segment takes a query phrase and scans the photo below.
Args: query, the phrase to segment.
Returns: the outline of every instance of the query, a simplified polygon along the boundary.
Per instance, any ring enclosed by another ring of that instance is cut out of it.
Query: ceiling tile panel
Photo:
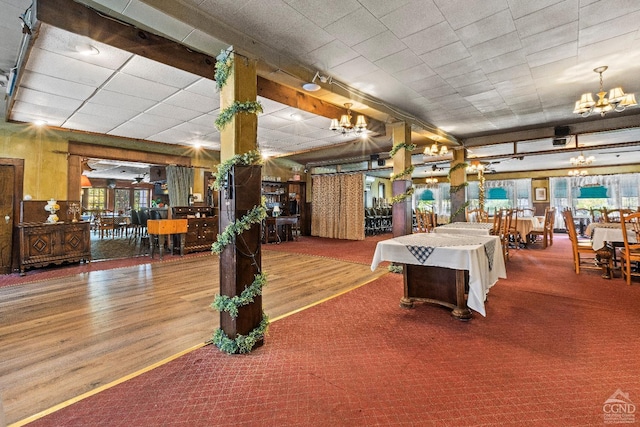
[[[558,46],[564,44],[578,41],[578,26],[577,22],[573,22],[557,27],[543,33],[539,33],[522,39],[522,45],[526,54],[530,54]]]
[[[396,0],[392,1],[386,0],[359,0],[359,3],[369,10],[373,15],[379,18],[386,15],[403,6],[411,2],[408,0]]]
[[[406,48],[405,44],[390,31],[385,31],[360,43],[353,46],[353,49],[358,52],[367,59],[372,62],[390,55]]]
[[[156,101],[161,101],[177,91],[175,87],[162,84],[131,75],[122,73],[117,73],[104,87],[105,89],[116,92],[126,94]]]
[[[526,56],[530,67],[536,67],[562,60],[569,57],[577,57],[577,42],[573,42],[548,49],[532,54]]]
[[[357,52],[349,47],[340,40],[335,40],[309,53],[309,58],[318,69],[323,70],[328,70],[336,66],[353,59],[359,56]]]
[[[99,90],[91,99],[92,103],[115,107],[122,108],[138,112],[142,112],[155,105],[155,101],[142,98],[140,98],[106,90]]]
[[[216,119],[219,115],[216,113],[212,113],[208,114],[204,114],[200,116],[193,118],[188,122],[197,124],[201,126],[205,126],[209,128],[209,133],[214,132],[218,132],[214,124]]]
[[[74,111],[82,105],[83,100],[74,99],[58,95],[50,94],[25,88],[21,88],[16,92],[17,97],[20,101],[35,105],[39,105],[57,108],[71,112]]]
[[[422,65],[423,61],[413,53],[413,51],[409,49],[405,49],[376,61],[375,65],[381,69],[391,74],[393,74],[399,71],[411,68],[418,65]]]
[[[193,122],[186,122],[178,125],[173,128],[179,131],[187,133],[193,136],[193,137],[197,137],[204,136],[211,133],[213,126],[200,125]]]
[[[149,114],[170,118],[175,118],[184,121],[188,121],[200,116],[201,114],[200,112],[165,103],[158,103],[153,107],[146,111]]]
[[[218,99],[218,108],[219,106],[219,102],[220,94],[216,87],[215,81],[210,79],[200,78],[200,79],[188,86],[184,88],[187,91],[195,93],[200,95]]]
[[[73,111],[55,106],[48,106],[32,104],[27,103],[17,100],[12,109],[10,119],[12,120],[28,122],[32,122],[36,120],[45,120],[49,126],[60,126]]]
[[[502,82],[512,82],[521,78],[525,78],[529,84],[533,84],[533,79],[531,78],[530,69],[527,64],[522,64],[513,67],[504,69],[491,73],[486,74],[487,78],[494,84],[499,84]]]
[[[99,118],[99,120],[104,120],[109,123],[115,123],[119,124],[136,116],[140,113],[140,112],[124,108],[121,106],[111,106],[93,103],[94,102],[88,102],[81,107],[78,111],[78,113],[94,116]]]
[[[96,87],[102,84],[112,75],[113,71],[107,68],[91,64],[68,57],[39,49],[33,49],[32,53],[29,57],[27,62],[26,69],[57,78]]]
[[[444,79],[447,80],[451,78],[465,74],[479,69],[477,63],[471,58],[465,58],[454,63],[434,69],[434,71]]]
[[[426,78],[435,75],[435,72],[431,68],[426,65],[422,63],[416,66],[405,70],[399,71],[395,74],[395,78],[399,81],[406,84]]]
[[[155,141],[167,143],[172,144],[178,144],[188,142],[194,140],[194,136],[187,132],[180,131],[174,128],[171,128],[151,136],[148,139]]]
[[[497,38],[501,36],[515,32],[515,27],[509,10],[507,9],[497,13],[476,21],[455,31],[460,39],[468,48]]]
[[[606,21],[586,28],[582,28],[579,33],[579,40],[580,46],[584,46],[629,33],[637,34],[640,28],[640,12],[637,12],[615,19],[615,21]]]
[[[451,44],[460,40],[458,36],[451,27],[448,22],[443,21],[441,22],[417,32],[402,39],[402,40],[415,54],[419,55]]]
[[[601,24],[602,22],[614,20],[616,26],[619,21],[615,18],[624,18],[634,14],[640,11],[640,3],[636,1],[622,0],[614,0],[610,1],[600,1],[585,5],[581,4],[580,15],[581,20],[580,25],[581,29]],[[636,19],[636,29],[638,25]],[[629,25],[627,23],[622,25]]]
[[[479,62],[496,57],[498,57],[508,53],[517,51],[522,48],[520,40],[517,36],[517,32],[513,32],[474,46],[469,48],[469,50],[474,59]]]
[[[156,127],[160,130],[164,130],[175,126],[181,123],[183,121],[173,117],[165,117],[158,115],[143,113],[145,114],[139,114],[130,120],[135,123],[140,123],[148,126],[152,126]]]
[[[487,80],[483,80],[473,84],[467,85],[457,88],[457,91],[461,96],[466,97],[488,91],[492,90],[494,87],[491,82]]]
[[[357,10],[362,6],[355,0],[327,0],[320,2],[313,0],[285,0],[285,2],[316,25],[323,28],[334,22],[339,20],[350,13]]]
[[[380,18],[380,21],[388,27],[394,34],[401,39],[445,20],[444,18],[432,0],[414,0]]]
[[[372,15],[365,8],[359,8],[333,23],[325,27],[325,30],[343,42],[346,46],[353,46],[387,30],[385,26]]]
[[[128,121],[118,126],[114,129],[109,132],[110,135],[132,138],[141,139],[146,139],[155,134],[165,129],[164,128],[160,129],[158,127],[150,126],[139,123]]]
[[[89,86],[78,83],[49,76],[31,71],[25,70],[22,76],[21,86],[35,91],[57,95],[80,100],[87,99],[95,90],[94,86]]]
[[[79,112],[70,117],[64,124],[62,127],[76,130],[94,132],[107,134],[110,131],[124,122],[125,121],[112,116],[98,116],[91,114],[87,114]]]
[[[469,57],[470,57],[470,54],[466,47],[460,42],[456,42],[451,44],[420,55],[420,58],[427,64],[434,69],[440,67],[448,65]]]
[[[122,73],[149,81],[177,88],[183,88],[194,83],[200,79],[200,77],[149,59],[139,56],[134,56],[121,70]]]
[[[578,19],[578,6],[579,0],[566,0],[529,14],[515,20],[517,30],[520,37],[525,38],[540,33],[545,32],[557,27],[565,25]]]
[[[517,19],[553,5],[563,2],[565,0],[538,0],[534,1],[528,0],[507,0],[510,9],[514,19]]]
[[[487,74],[511,68],[520,65],[527,64],[525,53],[521,50],[517,50],[515,51],[509,52],[502,55],[496,56],[483,61],[478,62],[479,67]]]
[[[270,114],[283,109],[287,108],[287,106],[283,104],[277,102],[263,97],[258,97],[258,100],[261,104],[263,108],[263,114],[265,115]],[[262,115],[258,116],[261,117]]]
[[[508,7],[505,0],[484,0],[480,2],[470,2],[466,0],[435,0],[439,9],[453,28],[457,30],[468,25],[504,10]]]
[[[363,57],[360,56],[330,69],[330,72],[340,79],[348,81],[376,71],[378,67]]]
[[[200,95],[189,91],[181,90],[163,100],[163,103],[180,107],[191,110],[197,111],[201,113],[206,113],[215,110],[219,107],[219,97],[214,98]]]

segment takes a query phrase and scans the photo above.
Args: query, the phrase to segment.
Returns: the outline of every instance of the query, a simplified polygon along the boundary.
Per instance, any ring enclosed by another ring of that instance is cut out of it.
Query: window
[[[150,190],[146,189],[135,189],[134,192],[133,209],[138,210],[149,207],[149,198]]]
[[[87,199],[86,208],[89,210],[105,210],[107,206],[106,201],[106,188],[86,188]]]
[[[130,196],[131,194],[129,189],[115,189],[115,194],[114,211],[120,213],[127,212],[130,208]]]

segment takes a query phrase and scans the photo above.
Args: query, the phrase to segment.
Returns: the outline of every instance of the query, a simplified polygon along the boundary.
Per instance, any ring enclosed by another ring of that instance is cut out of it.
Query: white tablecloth
[[[587,228],[587,235],[592,236],[592,246],[595,251],[605,246],[605,242],[623,242],[622,230],[620,223],[591,223]],[[636,242],[636,237],[634,232],[630,230],[627,230],[628,241],[634,243]]]
[[[520,235],[524,239],[529,233],[532,229],[537,228],[541,228],[544,224],[544,219],[542,223],[536,217],[518,217],[517,222],[516,228]]]
[[[484,304],[489,288],[493,286],[499,278],[506,278],[506,270],[502,253],[500,240],[498,236],[489,236],[430,233],[417,233],[378,242],[371,266],[372,271],[376,269],[380,262],[389,261],[398,263],[442,267],[469,271],[469,291],[466,305],[486,317]]]
[[[489,236],[491,231],[494,225],[489,223],[459,222],[453,223],[439,226],[433,229],[433,232],[439,233],[452,234],[457,234],[478,235]]]

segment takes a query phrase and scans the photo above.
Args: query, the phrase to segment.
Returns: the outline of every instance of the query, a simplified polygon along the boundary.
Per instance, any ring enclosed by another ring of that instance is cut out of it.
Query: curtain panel
[[[169,196],[169,206],[189,206],[189,195],[194,183],[194,168],[176,166],[166,166],[167,184]]]
[[[313,176],[312,217],[312,227],[311,234],[314,236],[353,240],[364,240],[364,174],[345,174],[343,175]]]

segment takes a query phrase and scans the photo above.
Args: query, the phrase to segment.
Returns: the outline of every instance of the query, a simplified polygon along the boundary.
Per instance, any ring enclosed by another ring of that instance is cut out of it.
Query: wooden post
[[[466,202],[466,193],[467,195],[466,187],[463,187],[455,193],[451,193],[451,215],[450,222],[461,221],[466,221],[465,212],[462,208]],[[466,182],[466,168],[459,168],[450,173],[450,183],[451,187],[456,187]],[[453,159],[450,166],[453,168],[457,165],[465,162],[465,149],[457,149],[453,151]]]
[[[220,294],[232,297],[240,295],[244,289],[252,283],[255,275],[261,272],[261,224],[253,224],[250,229],[237,236],[234,242],[225,247],[220,256]],[[222,233],[228,225],[241,218],[261,202],[261,166],[234,166],[226,178],[227,183],[219,188],[219,229]],[[256,61],[234,53],[232,72],[221,91],[221,111],[236,102],[256,101],[257,93]],[[221,161],[225,161],[237,154],[242,154],[257,149],[257,118],[256,114],[238,113],[221,131]],[[233,318],[226,312],[220,312],[220,327],[230,339],[236,339],[238,335],[247,335],[260,324],[262,317],[262,297],[256,297],[253,303],[240,307],[237,318]],[[262,345],[261,339],[254,347]]]
[[[412,233],[412,218],[411,199],[409,198],[402,202],[396,203],[392,207],[392,229],[394,238]],[[397,151],[393,157],[393,172],[394,176],[400,173],[411,166],[411,152],[403,148]],[[411,127],[405,122],[393,125],[392,132],[393,145],[401,143],[411,144]],[[392,189],[393,196],[402,194],[412,187],[412,183],[411,176],[407,176],[393,182]]]

